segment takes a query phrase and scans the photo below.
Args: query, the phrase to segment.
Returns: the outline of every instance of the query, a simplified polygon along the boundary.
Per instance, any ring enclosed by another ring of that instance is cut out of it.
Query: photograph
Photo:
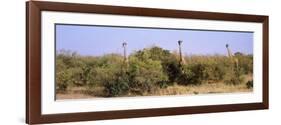
[[[72,99],[106,98],[121,97],[156,96],[189,95],[192,96],[204,94],[219,94],[248,93],[253,92],[254,83],[253,80],[253,32],[243,31],[225,31],[221,30],[187,29],[166,28],[150,27],[139,27],[119,26],[97,25],[63,24],[55,24],[55,96],[55,100]]]
[[[172,9],[143,7],[106,5],[90,3],[89,4],[65,2],[27,1],[25,7],[26,44],[25,59],[26,73],[25,108],[26,124],[38,124],[117,119],[195,114],[269,109],[269,15],[224,12],[218,11]]]

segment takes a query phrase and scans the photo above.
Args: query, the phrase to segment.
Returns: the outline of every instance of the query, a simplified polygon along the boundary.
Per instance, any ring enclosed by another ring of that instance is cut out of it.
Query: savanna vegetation
[[[133,52],[128,57],[128,63],[124,62],[124,56],[114,53],[101,56],[82,56],[75,52],[62,50],[57,52],[56,59],[56,89],[57,99],[74,98],[108,97],[133,96],[164,95],[189,94],[214,93],[239,92],[245,92],[252,91],[253,83],[252,79],[253,67],[253,56],[244,54],[239,52],[234,54],[234,57],[239,60],[239,66],[236,66],[232,60],[226,56],[222,55],[197,55],[185,56],[184,58],[186,62],[184,65],[179,63],[179,57],[176,52],[172,52],[156,46],[146,48]]]

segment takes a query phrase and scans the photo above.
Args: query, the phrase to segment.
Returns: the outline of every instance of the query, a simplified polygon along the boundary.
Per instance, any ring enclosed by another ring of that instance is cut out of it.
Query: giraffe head
[[[123,42],[122,45],[124,47],[128,44],[125,42]]]
[[[183,41],[181,40],[180,40],[179,39],[178,43],[180,46]]]

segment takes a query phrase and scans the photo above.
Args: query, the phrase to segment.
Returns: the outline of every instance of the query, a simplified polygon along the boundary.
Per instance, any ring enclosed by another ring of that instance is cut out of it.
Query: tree
[[[140,93],[151,92],[162,84],[166,82],[167,82],[168,78],[167,74],[164,73],[164,69],[163,69],[161,60],[164,56],[160,54],[160,56],[154,56],[158,53],[162,53],[163,51],[156,47],[152,47],[154,48],[140,50],[131,56],[130,55],[129,61],[130,65],[129,67],[130,83],[129,85],[132,91],[136,93]]]

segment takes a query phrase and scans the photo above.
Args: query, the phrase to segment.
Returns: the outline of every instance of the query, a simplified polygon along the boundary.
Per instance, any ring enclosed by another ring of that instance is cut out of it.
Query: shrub
[[[90,75],[92,82],[88,83],[88,85],[93,87],[98,86],[104,86],[105,83],[109,81],[114,81],[115,76],[120,72],[121,68],[122,61],[122,57],[118,55],[109,54],[102,57],[99,57],[96,62],[92,67],[88,67],[91,69]]]
[[[162,62],[162,66],[165,74],[167,74],[168,78],[168,83],[165,84],[170,85],[171,85],[176,82],[177,82],[178,76],[181,75],[181,69],[177,60],[175,56],[169,56],[171,57],[167,60]]]
[[[136,52],[135,52],[133,56],[143,61],[147,59],[151,59],[155,61],[159,61],[163,62],[168,60],[173,55],[168,51],[170,50],[166,50],[156,46],[151,46],[153,47],[142,49],[144,50],[140,50]]]
[[[241,72],[241,70],[236,68],[230,67],[228,71],[226,73],[224,77],[224,81],[226,84],[230,84],[235,85],[242,83],[243,79]]]
[[[56,61],[56,91],[64,92],[71,86],[84,86],[92,90],[99,86],[106,96],[121,96],[130,93],[143,95],[149,93],[151,93],[160,88],[165,88],[176,83],[183,85],[199,85],[206,82],[225,82],[226,84],[237,85],[243,81],[243,75],[248,74],[253,72],[253,55],[243,55],[241,52],[234,55],[239,61],[239,68],[236,68],[229,58],[225,56],[217,55],[212,56],[208,55],[204,56],[198,56],[194,55],[185,57],[186,61],[186,64],[182,66],[179,65],[179,56],[177,53],[173,54],[169,51],[156,46],[148,48],[145,48],[132,53],[129,57],[129,65],[124,66],[123,57],[118,54],[108,54],[101,56],[81,56],[75,52],[67,51],[61,51],[57,52]],[[247,87],[250,88],[252,83],[248,80]]]
[[[70,72],[64,71],[59,71],[61,72],[57,72],[56,75],[56,90],[59,92],[65,92],[67,89],[69,85],[69,83],[71,76],[69,73]]]
[[[246,84],[246,85],[248,89],[253,88],[253,80],[249,80]]]
[[[92,68],[88,65],[85,64],[84,66],[80,67],[72,68],[72,72],[73,72],[72,76],[73,80],[73,84],[76,86],[82,86],[93,85],[91,84],[95,83],[95,79],[92,78],[94,78],[93,76],[94,74],[92,73],[94,73]]]
[[[239,68],[241,68],[242,72],[245,74],[253,73],[253,56],[251,55],[236,55],[236,56],[239,61]]]
[[[168,82],[170,81],[161,81],[155,84],[157,85],[157,86],[162,89],[162,88],[166,88],[170,85],[171,85],[173,84]]]
[[[230,84],[235,85],[240,84],[240,79],[232,75],[226,75],[226,79],[225,77],[224,81],[226,84]]]
[[[204,68],[203,71],[203,77],[202,75],[203,80],[210,82],[217,82],[222,80],[224,76],[227,71],[227,65],[224,64],[225,59],[221,58],[219,59],[215,59],[207,61],[203,63]],[[215,57],[213,58],[217,58],[219,57]]]
[[[127,74],[123,73],[116,73],[113,79],[111,80],[107,80],[104,85],[105,89],[104,90],[108,97],[114,97],[124,95],[128,93],[129,89],[129,81],[128,77],[129,78]]]
[[[136,93],[140,93],[151,92],[164,84],[168,79],[168,77],[165,73],[164,75],[163,69],[161,63],[161,61],[156,61],[148,58],[143,60],[141,60],[135,57],[130,57],[130,64],[129,69],[130,81],[129,85],[131,89],[132,92]],[[145,58],[147,57],[142,57]]]
[[[184,65],[182,69],[182,71],[179,76],[177,80],[178,84],[187,85],[191,84],[196,85],[197,85],[201,84],[204,79],[203,76],[204,78],[204,65],[199,63],[198,64],[194,64]]]

